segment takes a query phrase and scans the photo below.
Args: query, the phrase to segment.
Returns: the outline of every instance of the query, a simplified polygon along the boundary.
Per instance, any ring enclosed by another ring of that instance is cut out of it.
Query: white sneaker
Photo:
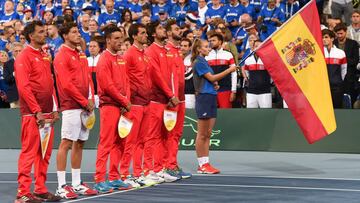
[[[178,178],[174,176],[172,176],[169,174],[164,170],[163,170],[159,172],[158,171],[157,175],[162,178],[163,178],[165,182],[173,182],[177,180],[178,180]]]
[[[159,184],[165,182],[165,180],[157,174],[152,171],[150,171],[150,172],[147,176],[146,175],[144,180],[147,181],[151,180],[152,181],[156,183],[157,184]]]
[[[123,181],[124,183],[132,186],[132,188],[139,188],[142,186],[138,183],[134,181],[136,180],[131,176],[127,176],[125,180]]]

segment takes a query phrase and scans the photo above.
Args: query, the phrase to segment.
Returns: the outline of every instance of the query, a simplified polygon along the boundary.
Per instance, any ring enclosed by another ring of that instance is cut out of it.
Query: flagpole
[[[276,34],[280,29],[281,31],[281,28],[288,24],[291,20],[292,19],[295,17],[302,11],[307,7],[308,7],[308,5],[314,1],[317,1],[315,0],[310,0],[308,3],[297,12],[293,15],[283,24],[274,32],[261,43],[253,52],[255,52],[262,47],[263,44],[272,38],[272,36]]]

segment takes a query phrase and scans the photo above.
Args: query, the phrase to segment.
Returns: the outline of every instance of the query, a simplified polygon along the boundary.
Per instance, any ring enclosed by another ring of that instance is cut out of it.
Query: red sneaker
[[[98,192],[90,187],[86,184],[82,182],[81,183],[81,184],[75,187],[73,187],[74,192],[80,195],[89,196],[97,195],[98,193]]]
[[[74,191],[72,187],[68,185],[63,185],[62,187],[57,189],[56,194],[58,196],[59,196],[64,199],[74,199],[78,198],[78,196]]]
[[[15,199],[14,203],[42,203],[42,201],[34,196],[30,193],[28,193],[28,194],[20,196],[17,196],[16,201]]]
[[[220,173],[220,170],[217,169],[213,167],[208,163],[204,164],[204,165],[200,167],[199,165],[197,172],[197,173],[206,174],[216,174]]]

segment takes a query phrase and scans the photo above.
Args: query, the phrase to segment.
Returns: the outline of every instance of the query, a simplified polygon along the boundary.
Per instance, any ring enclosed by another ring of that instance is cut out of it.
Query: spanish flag
[[[319,18],[315,0],[311,0],[305,7],[296,14],[276,32],[260,45],[256,52],[263,62],[265,67],[274,81],[282,96],[288,105],[289,109],[296,120],[307,140],[311,144],[323,138],[336,130],[336,124],[329,85],[327,69],[323,53],[323,48],[322,37]]]

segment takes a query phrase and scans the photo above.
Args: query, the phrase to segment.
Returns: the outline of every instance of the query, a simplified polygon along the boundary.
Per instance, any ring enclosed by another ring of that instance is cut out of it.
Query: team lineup
[[[182,134],[185,115],[185,72],[184,58],[189,57],[193,75],[193,84],[195,92],[194,105],[198,119],[197,124],[198,131],[195,143],[198,160],[198,173],[214,174],[221,172],[209,163],[209,144],[217,113],[217,90],[222,87],[217,83],[220,79],[230,76],[236,69],[233,58],[226,60],[229,65],[221,72],[215,74],[205,59],[212,50],[206,40],[195,40],[194,44],[188,40],[182,40],[180,29],[175,20],[169,20],[165,26],[155,21],[146,26],[139,24],[131,25],[128,32],[132,45],[123,56],[117,54],[121,48],[123,36],[119,28],[110,24],[103,29],[106,46],[99,59],[96,67],[97,93],[99,97],[100,131],[94,178],[95,184],[93,188],[81,181],[81,164],[83,147],[94,122],[94,88],[87,59],[84,53],[78,47],[82,39],[76,23],[66,23],[58,31],[64,41],[53,62],[54,78],[51,69],[51,57],[41,49],[46,43],[46,34],[43,23],[37,21],[31,22],[24,28],[24,34],[29,44],[17,57],[15,63],[15,75],[20,97],[21,125],[21,140],[22,148],[18,164],[18,185],[17,202],[28,202],[59,201],[63,199],[74,199],[81,195],[87,196],[154,185],[166,182],[173,182],[183,178],[189,178],[193,175],[182,170],[177,161],[178,146]],[[47,171],[55,135],[52,124],[59,120],[59,111],[62,115],[61,140],[56,158],[58,186],[55,194],[48,191],[45,184]],[[66,182],[67,155],[71,150],[71,185]],[[220,46],[223,40],[222,35],[215,34],[210,37],[211,42]],[[180,51],[180,43],[191,51],[191,56],[184,56]],[[35,191],[30,191],[32,180],[30,174],[34,165]],[[43,137],[48,132],[49,137],[40,141],[38,137]],[[144,46],[149,40],[152,44],[145,49]],[[132,161],[132,171],[128,170]]]

